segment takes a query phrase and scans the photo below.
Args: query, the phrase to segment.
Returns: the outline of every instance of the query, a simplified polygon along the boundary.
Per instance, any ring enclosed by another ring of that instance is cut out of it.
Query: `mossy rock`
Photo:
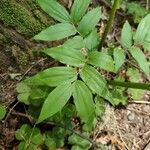
[[[47,17],[41,12],[42,11],[37,9],[39,9],[35,1],[36,0],[29,0],[31,1],[25,0],[0,0],[0,21],[6,26],[12,27],[18,32],[24,35],[24,36],[31,37],[40,32],[40,31],[48,26],[49,26],[49,20],[47,20]],[[38,15],[36,15],[32,12],[39,12]]]

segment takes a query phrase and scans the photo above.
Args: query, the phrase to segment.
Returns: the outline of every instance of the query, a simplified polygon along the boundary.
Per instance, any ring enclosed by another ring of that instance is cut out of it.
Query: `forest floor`
[[[145,91],[145,92],[141,99],[137,101],[130,101],[127,106],[120,106],[115,108],[109,105],[110,104],[106,105],[106,109],[105,113],[95,129],[95,137],[96,141],[102,144],[107,145],[107,150],[119,150],[117,149],[124,150],[150,150],[150,91]],[[41,56],[39,56],[33,59],[26,65],[22,67],[19,66],[14,56],[9,54],[6,49],[10,48],[5,45],[0,44],[0,100],[6,107],[8,112],[4,120],[0,122],[0,150],[17,150],[16,146],[18,145],[18,141],[14,138],[15,131],[19,128],[21,124],[29,122],[27,117],[26,110],[23,104],[18,103],[17,100],[16,84],[26,77],[33,75],[39,71],[52,66],[57,66],[57,62]],[[114,28],[117,32],[112,33],[108,36],[110,39],[118,37],[118,32],[120,33],[122,23],[117,25],[117,22],[121,21],[123,15],[117,14],[118,18],[116,19],[114,24]],[[33,47],[39,48],[43,46],[42,44],[33,43]],[[102,3],[106,8],[106,4]]]

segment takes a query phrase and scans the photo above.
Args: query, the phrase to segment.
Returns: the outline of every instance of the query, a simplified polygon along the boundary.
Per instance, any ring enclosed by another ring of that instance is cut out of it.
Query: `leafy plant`
[[[0,103],[0,120],[2,120],[5,116],[6,112],[6,108],[2,105]]]
[[[33,38],[37,40],[48,41],[54,41],[70,37],[63,44],[56,47],[43,49],[42,52],[60,62],[62,65],[57,67],[53,67],[40,72],[34,76],[29,78],[18,84],[17,90],[19,94],[18,99],[19,101],[29,105],[29,112],[37,119],[37,123],[40,123],[44,121],[51,121],[60,122],[65,125],[68,124],[69,120],[65,119],[63,110],[72,112],[74,110],[76,113],[69,116],[68,119],[74,116],[79,116],[82,122],[86,127],[86,131],[91,131],[93,128],[96,116],[102,113],[98,111],[98,106],[103,109],[102,99],[106,100],[114,106],[127,103],[127,99],[123,97],[123,95],[114,90],[110,90],[108,85],[138,88],[137,84],[133,83],[127,83],[115,81],[107,81],[102,73],[100,73],[97,68],[112,73],[117,73],[124,63],[126,59],[126,55],[129,53],[137,63],[146,76],[149,77],[150,70],[149,69],[149,64],[142,50],[138,47],[139,43],[144,48],[149,49],[150,41],[149,31],[150,25],[150,15],[147,15],[140,23],[134,36],[131,26],[127,21],[124,25],[121,36],[121,46],[114,48],[111,54],[109,50],[101,51],[102,47],[112,22],[116,9],[118,6],[118,1],[115,1],[114,4],[111,17],[101,42],[99,35],[97,32],[96,26],[101,17],[101,11],[100,7],[95,8],[87,12],[88,7],[90,4],[91,0],[75,0],[70,13],[55,0],[37,0],[42,9],[57,21],[60,22],[55,25],[51,26],[44,30]],[[86,149],[85,142],[83,147],[77,143],[79,137],[72,135],[69,139],[70,143],[74,145],[71,149]],[[50,133],[46,140],[46,145],[48,146],[52,144],[55,150],[56,145],[61,147],[63,142],[60,137],[61,144],[59,146],[55,140],[54,134]],[[75,109],[69,110],[67,109],[69,104],[74,104]],[[150,89],[149,84],[142,84],[141,88]],[[24,138],[16,135],[17,140],[24,140]],[[30,128],[25,126],[18,131],[20,136],[20,130]],[[26,145],[25,141],[21,144],[21,146]],[[38,110],[36,114],[32,109]],[[26,138],[26,132],[22,131]],[[31,141],[36,145],[32,140],[32,136],[30,136]],[[62,139],[64,140],[65,133]],[[53,133],[57,132],[55,129]]]

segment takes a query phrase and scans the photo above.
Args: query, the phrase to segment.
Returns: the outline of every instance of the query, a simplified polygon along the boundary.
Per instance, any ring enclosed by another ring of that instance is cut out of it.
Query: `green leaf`
[[[127,98],[128,97],[124,97],[122,92],[120,92],[116,90],[112,92],[113,98],[114,99],[114,103],[116,106],[120,104],[125,105],[126,105],[128,101]]]
[[[73,22],[75,23],[79,22],[85,13],[91,1],[92,0],[74,0],[74,3],[71,10],[71,17]]]
[[[56,150],[56,144],[53,138],[47,137],[46,136],[45,144],[48,148],[48,150]]]
[[[23,142],[25,141],[21,142],[20,143],[18,147],[18,150],[37,150],[37,146],[33,144],[28,142],[29,141]]]
[[[88,150],[88,148],[85,149],[85,148],[75,145],[73,146],[72,146],[71,150]]]
[[[38,128],[34,128],[32,132],[31,141],[33,144],[37,145],[41,145],[43,142],[43,137],[39,129]]]
[[[29,105],[30,104],[29,99],[29,97],[31,93],[30,94],[31,90],[30,87],[26,84],[23,82],[17,84],[17,88],[16,89],[19,94],[17,97],[18,101],[25,103],[27,105]]]
[[[42,9],[48,14],[56,20],[58,20],[60,22],[69,22],[70,20],[70,16],[66,9],[55,0],[37,0]]]
[[[133,82],[139,83],[142,77],[139,71],[139,70],[133,68],[129,68],[127,71],[127,76],[128,76],[130,81]],[[146,91],[145,90],[137,89],[128,88],[128,92],[130,93],[132,99],[134,100],[138,100],[142,99],[143,96]]]
[[[74,101],[76,108],[79,114],[79,115],[84,122],[89,126],[93,126],[92,125],[94,118],[95,114],[94,113],[94,104],[91,91],[88,88],[85,84],[85,83],[79,80],[77,80],[74,84],[74,89],[73,93]]]
[[[45,49],[43,52],[47,54],[53,58],[61,62],[62,63],[74,66],[83,66],[85,62],[85,58],[81,51],[77,51],[77,50],[70,47],[71,48],[60,46],[58,47],[57,47],[49,49]]]
[[[111,101],[111,98],[106,85],[106,81],[95,68],[92,67],[87,65],[88,66],[86,66],[80,71],[80,75],[82,79],[88,86],[92,91],[94,94],[98,94],[98,95]]]
[[[133,57],[137,62],[140,67],[148,77],[150,74],[150,67],[148,61],[147,62],[146,58],[144,54],[140,49],[141,48],[135,47],[131,47],[129,50],[129,51]]]
[[[27,144],[26,146],[26,142],[22,141],[24,142],[20,142],[18,146],[18,150],[26,150]]]
[[[84,40],[85,46],[89,51],[96,50],[99,44],[100,40],[100,38],[98,34],[96,29],[94,29]]]
[[[136,44],[145,45],[149,45],[150,48],[150,14],[149,14],[144,18],[143,18],[138,26],[134,39]]]
[[[62,39],[72,35],[75,35],[77,31],[76,32],[76,28],[71,24],[67,23],[58,23],[58,24],[51,26],[42,31],[38,34],[35,36],[34,37],[35,40],[49,41],[53,41]]]
[[[2,120],[5,116],[6,112],[6,108],[2,105],[0,103],[0,120]]]
[[[87,140],[82,138],[75,134],[71,134],[73,135],[69,136],[68,140],[69,144],[80,146],[82,148],[84,148],[84,150],[90,146],[89,140],[88,142]]]
[[[133,42],[132,43],[133,37],[133,35],[131,27],[128,21],[126,21],[123,27],[121,34],[121,45],[125,48],[130,48],[132,46]]]
[[[108,53],[102,52],[93,51],[89,53],[89,56],[88,63],[95,66],[100,67],[103,69],[113,72],[114,72],[114,67],[115,69],[114,63],[112,57],[107,54]]]
[[[42,86],[47,85],[52,87],[59,86],[57,85],[64,83],[62,82],[71,81],[69,82],[76,80],[77,76],[77,72],[75,68],[69,67],[52,67],[54,68],[50,68],[43,71],[34,76],[29,78],[24,81],[25,82],[29,85],[39,85],[37,86],[41,85]]]
[[[90,11],[84,16],[80,22],[78,27],[78,31],[83,35],[85,36],[86,35],[91,31],[92,31],[99,21],[101,16],[101,9],[102,8],[99,7],[95,8]]]
[[[113,54],[114,59],[115,63],[115,71],[117,72],[122,65],[124,64],[125,60],[125,55],[124,50],[119,47],[118,47],[114,49]]]
[[[94,98],[95,104],[95,110],[96,116],[100,117],[104,114],[105,110],[105,102],[101,97],[97,96]]]
[[[19,140],[28,140],[31,132],[31,127],[27,124],[23,124],[20,129],[17,130],[15,134],[16,139]]]
[[[77,36],[73,37],[73,38],[66,41],[63,45],[64,46],[70,48],[71,46],[71,48],[79,50],[85,47],[84,41],[82,37],[80,36]]]
[[[38,121],[38,123],[41,122],[46,119],[52,116],[62,109],[69,99],[71,97],[72,93],[72,87],[71,83],[64,83],[66,84],[62,84],[58,86],[49,94],[42,107],[42,108]]]

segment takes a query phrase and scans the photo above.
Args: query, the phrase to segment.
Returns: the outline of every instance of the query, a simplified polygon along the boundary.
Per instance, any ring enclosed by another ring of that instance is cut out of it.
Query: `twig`
[[[150,84],[148,83],[143,83],[129,82],[125,82],[110,80],[112,81],[107,81],[109,85],[117,86],[129,88],[138,89],[146,90],[150,90]]]
[[[146,2],[146,9],[149,10],[149,7],[150,1],[148,0]]]
[[[5,116],[4,124],[5,124],[9,116],[13,110],[18,104],[20,102],[18,102],[15,104],[14,105],[9,111],[7,114],[6,118]]]
[[[148,101],[131,101],[128,103],[132,103],[141,104],[150,104],[150,102]]]
[[[117,120],[115,114],[113,110],[113,114],[115,122],[119,136],[122,141],[123,142],[126,149],[129,150],[130,150],[123,138],[122,135],[122,134],[118,126]]]

